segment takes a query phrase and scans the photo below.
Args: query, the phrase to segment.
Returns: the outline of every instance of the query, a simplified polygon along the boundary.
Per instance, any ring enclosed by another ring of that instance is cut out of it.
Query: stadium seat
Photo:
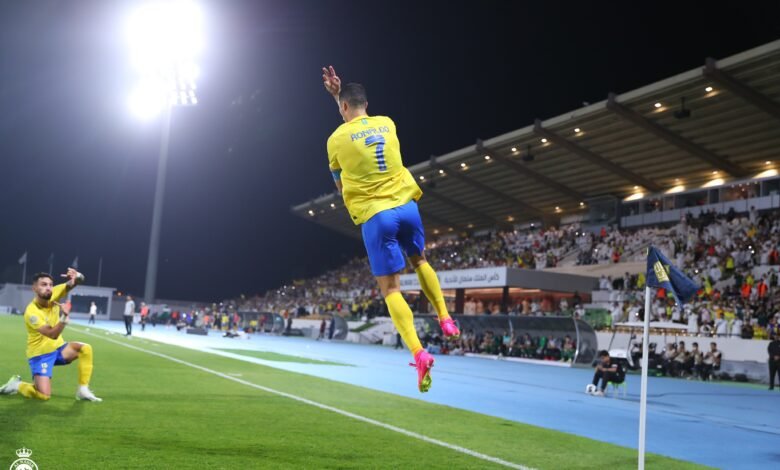
[[[612,382],[608,382],[609,391],[614,392],[614,397],[618,397],[622,394],[623,398],[627,397],[627,381],[623,380],[625,381],[618,383]]]

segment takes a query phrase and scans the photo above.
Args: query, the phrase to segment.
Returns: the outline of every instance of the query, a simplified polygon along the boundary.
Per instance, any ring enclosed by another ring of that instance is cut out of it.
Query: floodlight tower
[[[152,119],[162,114],[161,123],[162,127],[161,138],[145,284],[144,300],[148,303],[154,302],[156,294],[156,281],[158,268],[159,246],[167,163],[173,107],[189,107],[197,105],[196,83],[199,73],[198,60],[202,47],[202,20],[200,10],[194,2],[183,0],[161,0],[144,3],[133,13],[129,21],[128,36],[132,63],[138,77],[137,87],[129,97],[130,109],[141,119]]]

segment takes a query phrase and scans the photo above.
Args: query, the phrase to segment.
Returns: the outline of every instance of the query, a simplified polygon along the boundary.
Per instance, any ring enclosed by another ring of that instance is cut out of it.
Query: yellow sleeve
[[[327,148],[329,164],[329,167],[332,172],[341,170],[337,157],[337,146],[333,135],[327,140]]]
[[[25,311],[24,316],[25,323],[34,330],[37,330],[42,327],[46,325],[46,322],[42,315],[35,309],[28,306]]]
[[[389,117],[385,117],[386,120],[389,128],[390,128],[393,134],[397,135],[397,130],[395,122]]]
[[[68,287],[66,283],[62,283],[53,287],[51,301],[58,301],[68,294]]]

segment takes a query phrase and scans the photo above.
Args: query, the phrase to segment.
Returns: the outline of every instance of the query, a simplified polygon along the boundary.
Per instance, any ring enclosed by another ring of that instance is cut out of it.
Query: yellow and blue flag
[[[700,288],[695,282],[684,274],[680,269],[675,266],[658,250],[652,246],[648,250],[646,283],[649,287],[664,288],[673,295],[677,303],[683,304],[692,297]]]

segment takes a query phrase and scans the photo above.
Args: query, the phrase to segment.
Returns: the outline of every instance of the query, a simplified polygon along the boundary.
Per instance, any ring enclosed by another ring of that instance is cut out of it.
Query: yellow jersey
[[[357,225],[362,224],[379,212],[401,206],[422,196],[422,192],[410,172],[403,165],[395,123],[387,116],[360,116],[338,127],[328,139],[327,146],[330,169],[334,177],[342,181],[342,193],[345,204],[352,220]]]
[[[65,343],[61,334],[57,339],[52,339],[39,333],[37,330],[45,325],[56,326],[59,321],[60,307],[52,302],[58,301],[68,293],[68,285],[64,283],[53,287],[50,305],[50,307],[41,307],[34,300],[26,307],[24,315],[25,325],[28,333],[27,350],[27,357],[30,358],[50,353],[56,350]]]

